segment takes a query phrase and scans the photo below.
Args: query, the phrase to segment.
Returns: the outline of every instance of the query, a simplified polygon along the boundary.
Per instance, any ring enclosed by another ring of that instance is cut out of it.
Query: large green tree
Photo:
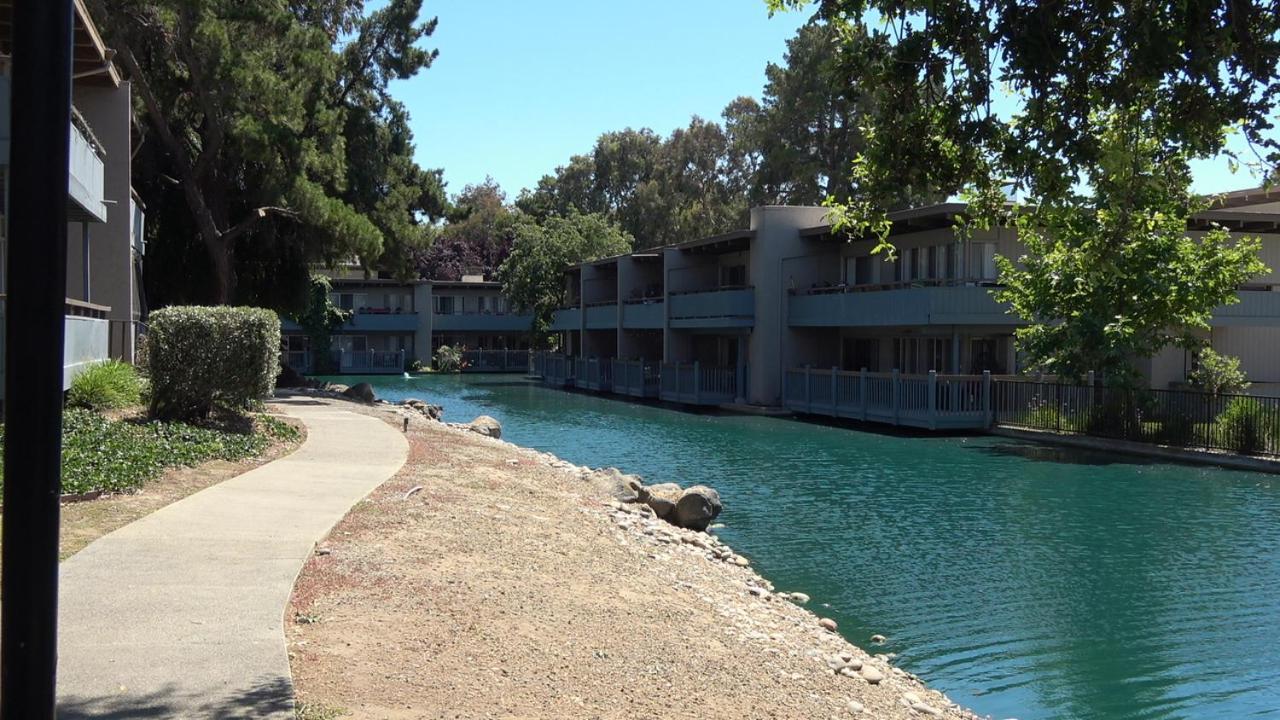
[[[521,216],[514,225],[512,250],[498,272],[504,293],[516,307],[534,315],[533,334],[544,334],[549,325],[552,312],[566,301],[564,274],[565,268],[573,264],[626,253],[633,249],[633,238],[605,216],[598,214],[583,214],[572,210],[567,214],[550,216],[539,221],[528,214]]]
[[[842,73],[867,100],[865,147],[853,165],[853,193],[832,208],[835,220],[853,236],[879,236],[878,250],[891,251],[885,214],[900,192],[964,193],[973,201],[961,234],[1002,221],[1017,225],[1029,250],[1020,263],[1005,258],[1002,296],[1030,326],[1018,336],[1032,363],[1073,375],[1100,369],[1119,382],[1134,382],[1133,360],[1173,342],[1188,343],[1216,306],[1231,300],[1235,286],[1260,270],[1254,242],[1232,242],[1219,231],[1188,241],[1187,226],[1207,203],[1191,194],[1188,161],[1231,153],[1227,133],[1239,132],[1252,150],[1244,160],[1267,183],[1275,178],[1280,146],[1270,130],[1280,91],[1280,19],[1273,2],[1226,0],[1173,4],[1146,0],[1112,3],[1019,3],[984,0],[922,4],[900,0],[822,0],[818,14],[840,32]],[[772,9],[807,5],[803,0],[766,0]],[[1010,209],[1005,196],[1011,190],[1028,201]]]
[[[305,298],[307,262],[358,258],[369,264],[381,262],[407,274],[411,248],[426,242],[421,222],[444,209],[440,175],[415,166],[405,110],[387,94],[388,81],[410,77],[430,65],[435,53],[418,47],[436,25],[417,21],[421,0],[392,0],[373,12],[365,12],[363,0],[306,0],[248,3],[231,0],[118,0],[108,12],[103,0],[94,0],[96,14],[133,88],[148,132],[137,162],[154,247],[158,245],[150,273],[164,282],[158,299],[227,302],[270,295],[282,272],[292,280],[294,306]],[[195,248],[203,249],[204,263],[188,257]],[[253,280],[253,287],[239,288],[240,276]],[[172,267],[155,266],[172,259]]]

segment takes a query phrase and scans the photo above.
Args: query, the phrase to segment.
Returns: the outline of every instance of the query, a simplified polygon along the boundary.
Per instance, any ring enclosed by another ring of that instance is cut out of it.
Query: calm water
[[[462,422],[484,413],[501,421],[506,439],[590,466],[616,466],[652,481],[704,482],[718,488],[725,502],[722,534],[780,589],[809,592],[814,610],[836,618],[844,635],[862,645],[873,632],[889,636],[885,650],[899,654],[898,663],[963,704],[1000,719],[1280,718],[1280,477],[1089,455],[991,438],[904,437],[777,419],[697,414],[538,387],[512,375],[366,379],[388,400],[414,396],[445,405],[445,419]]]

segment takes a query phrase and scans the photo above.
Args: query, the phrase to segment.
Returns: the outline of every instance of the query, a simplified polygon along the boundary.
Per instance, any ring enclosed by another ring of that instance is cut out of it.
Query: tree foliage
[[[107,11],[103,0],[95,0],[95,14],[133,87],[148,134],[136,161],[139,189],[148,208],[155,278],[167,283],[155,289],[161,303],[177,299],[229,302],[271,294],[270,282],[282,272],[290,278],[294,307],[302,300],[308,262],[358,258],[409,274],[411,249],[427,242],[423,220],[441,214],[444,202],[440,173],[421,170],[412,160],[412,141],[404,108],[387,94],[388,82],[412,76],[429,66],[436,53],[418,47],[435,29],[435,21],[418,22],[421,0],[393,0],[368,13],[362,0],[295,0],[288,3],[244,3],[231,0],[119,0]],[[192,262],[190,250],[202,248],[205,262]]]
[[[494,277],[510,251],[516,215],[506,203],[505,193],[491,178],[479,185],[468,185],[453,201],[448,223],[439,231],[429,248],[417,252],[415,260],[416,271],[421,278],[443,280],[459,280],[467,269],[477,269],[486,277]]]
[[[1174,342],[1190,346],[1216,306],[1233,300],[1236,286],[1263,270],[1254,241],[1233,242],[1222,228],[1188,239],[1188,222],[1208,204],[1190,193],[1189,160],[1229,153],[1227,132],[1238,131],[1252,149],[1251,167],[1269,183],[1280,163],[1280,143],[1269,133],[1280,90],[1280,18],[1272,3],[1228,0],[1193,3],[1013,3],[984,0],[923,5],[901,0],[822,0],[818,14],[839,31],[843,74],[867,99],[865,147],[853,165],[854,193],[832,207],[837,225],[856,237],[879,237],[878,251],[892,252],[885,213],[901,191],[966,195],[972,202],[960,234],[1006,221],[1015,226],[1028,251],[1017,263],[1001,260],[1004,289],[999,293],[1030,326],[1018,331],[1019,344],[1036,366],[1074,377],[1095,369],[1120,382],[1134,382],[1133,360]],[[802,0],[766,0],[772,10],[808,4]],[[1005,200],[1009,190],[1029,200],[1011,211]]]
[[[549,325],[552,312],[565,303],[564,269],[570,265],[626,253],[633,249],[633,238],[605,216],[598,214],[582,214],[573,209],[566,216],[551,216],[539,221],[530,216],[522,216],[515,222],[511,253],[498,271],[504,293],[517,309],[534,314],[534,334],[544,333]]]
[[[331,294],[332,288],[329,278],[321,274],[315,273],[310,276],[305,310],[296,317],[296,321],[308,338],[310,350],[316,364],[315,371],[321,373],[335,371],[331,356],[332,334],[350,320],[352,315],[351,311],[341,309],[333,303]]]

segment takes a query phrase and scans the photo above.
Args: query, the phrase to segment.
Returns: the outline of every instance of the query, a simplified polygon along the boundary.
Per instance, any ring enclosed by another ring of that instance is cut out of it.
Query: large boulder
[[[342,394],[347,397],[358,400],[362,402],[371,403],[375,402],[376,396],[372,387],[368,382],[361,382],[344,390]]]
[[[476,418],[467,425],[467,429],[473,432],[493,438],[497,439],[501,438],[502,431],[500,423],[493,418],[486,415],[483,415]]]
[[[608,467],[597,471],[596,475],[602,480],[612,496],[623,502],[644,502],[640,494],[640,488],[644,488],[642,480],[639,476],[625,473],[614,467]]]
[[[676,526],[699,531],[704,531],[714,520],[722,510],[722,504],[717,491],[707,486],[697,485],[684,490],[679,497],[675,505],[673,514],[669,518]]]
[[[676,504],[682,495],[682,489],[676,483],[662,483],[643,487],[646,493],[643,501],[651,507],[657,517],[667,519],[674,512]]]

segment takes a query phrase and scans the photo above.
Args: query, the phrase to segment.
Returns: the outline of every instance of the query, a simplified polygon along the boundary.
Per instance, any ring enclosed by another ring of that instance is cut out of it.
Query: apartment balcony
[[[554,331],[569,331],[581,329],[581,309],[577,307],[559,308],[553,312],[550,329]]]
[[[390,332],[411,333],[417,331],[419,319],[417,313],[391,313],[355,312],[340,332],[346,333],[355,332]]]
[[[514,333],[531,331],[533,322],[533,315],[523,314],[474,313],[464,313],[442,314],[438,313],[433,315],[432,322],[433,331],[460,332]]]
[[[613,301],[599,303],[593,303],[585,307],[584,325],[586,329],[595,330],[609,330],[616,329],[618,325],[618,305]]]
[[[735,287],[701,291],[670,293],[670,327],[674,329],[731,328],[754,327],[755,289],[750,287]]]
[[[65,302],[64,319],[63,388],[68,389],[73,379],[91,365],[106,360],[110,357],[110,321],[106,318],[112,308],[67,298]],[[0,365],[3,361],[4,343],[8,341],[3,336],[4,318],[7,304],[3,295],[0,295],[0,341]],[[0,371],[0,391],[3,385]]]
[[[1211,325],[1217,327],[1244,326],[1280,326],[1280,291],[1254,290],[1243,290],[1238,293],[1239,303],[1219,307],[1213,314]]]
[[[948,325],[1017,325],[1022,323],[1016,316],[1007,313],[1008,304],[998,303],[991,295],[992,288],[980,286],[942,286],[938,287],[910,287],[882,290],[860,290],[853,288],[837,288],[813,291],[789,296],[787,314],[789,324],[794,327],[862,327]]]
[[[665,306],[662,298],[656,299],[630,300],[624,303],[621,308],[622,316],[622,328],[627,329],[662,329],[664,325]]]
[[[70,149],[68,173],[68,217],[71,221],[94,222],[105,222],[107,218],[105,199],[104,168],[105,153],[102,144],[93,136],[92,129],[79,113],[73,109],[73,121],[68,127],[70,138]],[[9,165],[11,137],[11,79],[6,76],[0,76],[0,164]]]

